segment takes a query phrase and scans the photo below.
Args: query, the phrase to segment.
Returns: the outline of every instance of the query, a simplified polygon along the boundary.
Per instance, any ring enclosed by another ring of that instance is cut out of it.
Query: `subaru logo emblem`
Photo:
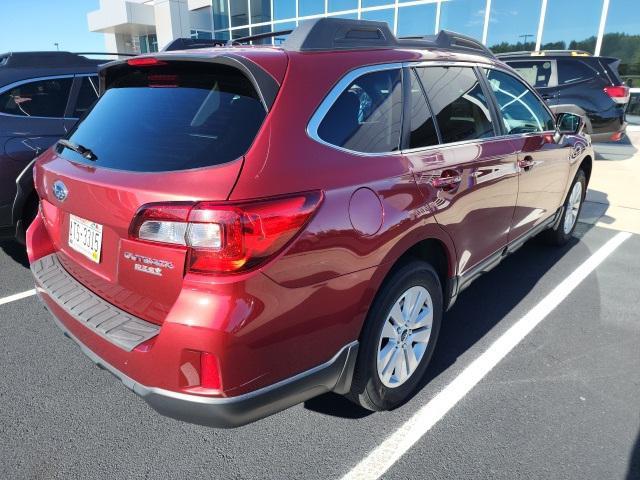
[[[67,198],[68,194],[68,190],[66,186],[62,181],[58,180],[53,183],[53,193],[56,198],[61,202],[65,200]]]

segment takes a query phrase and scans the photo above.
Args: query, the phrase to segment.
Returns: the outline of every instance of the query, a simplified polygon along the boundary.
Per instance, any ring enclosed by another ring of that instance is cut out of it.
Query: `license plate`
[[[82,254],[91,260],[96,263],[100,262],[102,238],[102,232],[103,226],[94,222],[89,221],[70,214],[69,221],[69,232],[68,243],[71,248]]]

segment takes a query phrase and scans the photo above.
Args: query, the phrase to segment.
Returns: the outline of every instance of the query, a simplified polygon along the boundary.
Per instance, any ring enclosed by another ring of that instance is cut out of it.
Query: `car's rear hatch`
[[[186,251],[185,247],[161,245],[130,238],[130,226],[140,207],[150,203],[217,201],[228,198],[242,168],[243,155],[256,137],[270,106],[265,99],[254,76],[225,62],[176,60],[170,58],[116,64],[101,74],[102,86],[106,90],[89,114],[68,137],[68,143],[58,145],[41,157],[36,166],[36,186],[42,201],[42,214],[62,264],[77,280],[111,303],[145,320],[162,323],[181,290],[184,276]]]

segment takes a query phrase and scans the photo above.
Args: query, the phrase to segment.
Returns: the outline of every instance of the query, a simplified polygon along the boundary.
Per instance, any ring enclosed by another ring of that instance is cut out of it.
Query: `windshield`
[[[195,62],[155,65],[151,67],[125,68],[122,74],[118,75],[88,114],[77,126],[68,140],[91,151],[95,158],[89,159],[76,151],[59,144],[57,152],[70,160],[113,169],[147,172],[182,170],[222,164],[241,157],[252,143],[266,115],[266,111],[250,81],[240,72],[232,67]]]

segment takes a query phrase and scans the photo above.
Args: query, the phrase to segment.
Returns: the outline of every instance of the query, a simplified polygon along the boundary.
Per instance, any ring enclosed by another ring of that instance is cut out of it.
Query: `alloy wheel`
[[[383,326],[378,344],[377,361],[377,370],[379,378],[383,385],[392,388],[398,387],[404,383],[413,375],[425,354],[433,326],[433,304],[432,299],[427,289],[421,286],[413,286],[405,291],[396,301],[390,311]]]

